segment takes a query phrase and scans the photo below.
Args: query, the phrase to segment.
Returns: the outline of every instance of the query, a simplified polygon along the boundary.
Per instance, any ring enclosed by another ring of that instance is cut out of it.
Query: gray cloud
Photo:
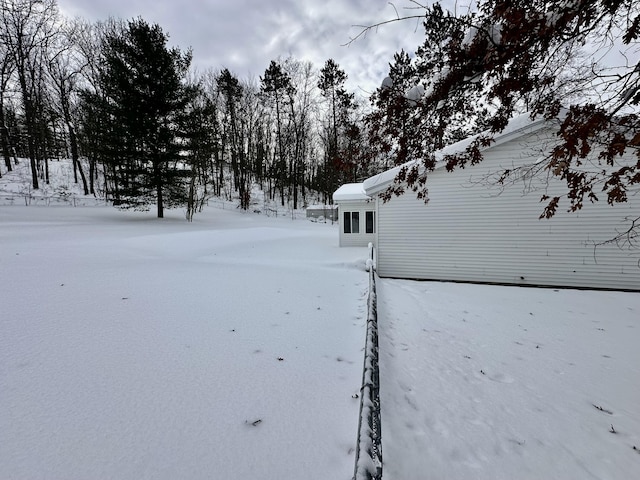
[[[379,84],[386,74],[394,53],[402,48],[412,53],[423,39],[419,25],[411,21],[390,24],[368,34],[349,45],[345,45],[362,30],[354,25],[369,25],[392,18],[396,13],[386,0],[328,0],[322,3],[315,0],[281,0],[269,2],[262,0],[184,0],[180,2],[173,0],[59,0],[60,9],[66,16],[79,16],[93,21],[105,19],[109,16],[128,19],[140,16],[151,23],[158,23],[169,36],[171,44],[184,49],[193,48],[194,66],[200,70],[227,67],[242,78],[261,76],[271,60],[291,55],[297,59],[311,61],[318,69],[331,57],[348,73],[350,90],[359,89],[370,92]]]

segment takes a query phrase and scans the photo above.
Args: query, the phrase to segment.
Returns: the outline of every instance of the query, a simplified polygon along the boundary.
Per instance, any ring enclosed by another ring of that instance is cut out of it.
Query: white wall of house
[[[370,242],[374,242],[376,225],[375,218],[375,202],[371,200],[361,200],[357,201],[341,201],[339,204],[339,213],[338,217],[340,233],[339,238],[339,245],[342,247],[367,246]],[[346,215],[348,220],[344,219]],[[345,220],[347,227],[345,229]]]
[[[374,241],[376,224],[375,219],[375,202],[365,192],[362,183],[351,183],[343,185],[335,191],[332,197],[338,206],[339,236],[339,246],[344,247],[366,246]]]
[[[366,193],[376,199],[377,221],[377,271],[380,276],[389,277],[516,284],[640,290],[640,251],[621,248],[616,244],[595,246],[629,227],[624,217],[636,218],[640,213],[640,196],[629,196],[629,203],[612,206],[607,204],[604,194],[596,204],[587,204],[577,213],[567,213],[568,203],[563,201],[552,219],[538,219],[546,203],[540,201],[542,194],[566,193],[567,187],[552,179],[550,183],[540,177],[525,174],[513,184],[500,189],[491,180],[491,173],[541,159],[545,148],[549,148],[550,129],[539,130],[515,136],[484,151],[484,161],[476,166],[450,172],[441,167],[428,175],[429,201],[427,205],[410,192],[384,203],[377,196],[385,187],[384,181],[365,181]]]

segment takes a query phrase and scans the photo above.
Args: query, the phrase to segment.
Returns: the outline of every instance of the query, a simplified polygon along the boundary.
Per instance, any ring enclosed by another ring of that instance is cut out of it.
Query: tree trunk
[[[32,186],[35,190],[39,189],[39,184],[37,172],[36,151],[35,143],[36,131],[34,123],[35,119],[34,120],[35,115],[33,111],[34,106],[29,94],[25,77],[24,72],[19,76],[19,80],[23,101],[25,118],[25,122],[27,129],[27,139],[32,181]]]
[[[164,209],[163,200],[162,182],[161,173],[160,163],[157,159],[153,161],[154,180],[156,188],[157,202],[157,218],[163,218]]]
[[[90,194],[91,194],[95,196],[95,191],[94,178],[97,178],[95,167],[96,163],[95,159],[90,158],[89,161],[89,186]]]
[[[12,170],[11,159],[11,155],[9,145],[8,133],[8,129],[5,122],[5,118],[3,104],[0,100],[0,140],[2,149],[2,153],[4,157],[4,161],[8,171],[11,172]]]
[[[74,167],[74,171],[75,181],[77,184],[77,176],[76,172],[79,172],[81,177],[84,191],[84,195],[88,195],[89,191],[86,178],[81,164],[79,160],[78,148],[77,139],[74,129],[68,120],[67,124],[69,132],[69,138],[71,149],[72,162]]]
[[[28,142],[29,146],[30,165],[31,169],[32,183],[33,189],[39,189],[39,184],[37,172],[37,163],[35,157],[35,151],[33,143],[33,139],[29,138]]]

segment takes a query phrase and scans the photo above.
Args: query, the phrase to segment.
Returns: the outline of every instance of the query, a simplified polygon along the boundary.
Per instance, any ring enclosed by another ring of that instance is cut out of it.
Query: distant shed
[[[312,219],[324,219],[336,222],[338,219],[338,209],[337,205],[309,205],[306,209],[306,217]]]
[[[333,194],[333,200],[338,204],[339,232],[339,244],[342,247],[355,246],[367,246],[369,242],[373,242],[375,235],[375,203],[365,192],[362,183],[352,183],[343,185]]]

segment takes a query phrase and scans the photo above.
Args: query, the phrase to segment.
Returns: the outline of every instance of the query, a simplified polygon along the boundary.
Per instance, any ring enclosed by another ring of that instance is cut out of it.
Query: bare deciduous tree
[[[57,36],[55,44],[51,45],[49,49],[49,56],[47,64],[49,76],[55,92],[55,98],[53,106],[64,123],[68,133],[75,183],[78,183],[78,172],[81,178],[84,194],[88,195],[90,190],[87,181],[79,156],[77,131],[75,118],[77,109],[78,87],[82,71],[86,67],[87,63],[78,50],[73,40],[80,25],[74,22],[65,22],[62,29],[62,35]]]
[[[42,64],[43,52],[45,52],[50,41],[57,34],[58,10],[55,0],[1,0],[0,27],[1,40],[11,58],[16,74],[21,95],[24,120],[27,132],[27,139],[32,175],[32,184],[34,189],[38,189],[39,185],[37,173],[37,161],[40,136],[38,130],[38,103],[43,99]]]

